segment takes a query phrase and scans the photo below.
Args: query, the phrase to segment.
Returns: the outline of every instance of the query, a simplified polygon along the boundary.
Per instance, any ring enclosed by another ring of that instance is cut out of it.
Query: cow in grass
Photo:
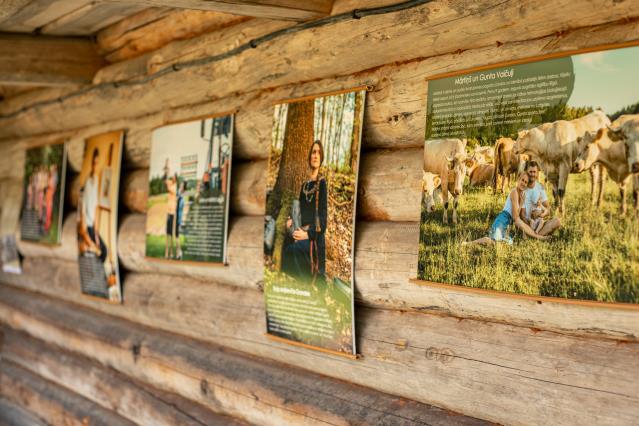
[[[620,211],[622,215],[627,212],[625,198],[626,189],[632,178],[633,188],[634,208],[636,213],[639,206],[639,176],[632,173],[639,161],[636,155],[631,156],[628,147],[639,143],[638,134],[633,132],[633,123],[629,122],[618,128],[603,128],[595,132],[587,132],[579,141],[580,151],[573,165],[572,171],[578,173],[591,168],[598,163],[604,166],[607,170],[609,177],[618,184],[621,198]]]
[[[515,174],[516,175],[521,168],[521,156],[515,153],[513,149],[515,142],[510,138],[505,138],[501,137],[496,141],[494,149],[494,169],[492,187],[493,185],[493,193],[497,194],[498,186],[500,192],[504,193],[508,188],[511,176]]]
[[[623,139],[626,146],[628,165],[631,173],[639,173],[639,114],[635,114],[631,115],[623,115],[617,119],[609,127]]]
[[[493,180],[494,172],[495,169],[493,164],[488,164],[488,158],[491,157],[485,154],[488,152],[492,152],[492,147],[480,147],[483,148],[490,148],[490,151],[482,149],[481,150],[476,147],[470,159],[466,160],[466,173],[469,179],[469,186],[474,187],[480,187],[490,185]]]
[[[483,163],[492,163],[494,160],[494,147],[490,146],[476,146],[472,153],[472,157],[481,163],[483,158]]]
[[[452,195],[453,199],[453,206],[452,219],[453,223],[457,223],[457,214],[458,198],[462,194],[464,181],[466,174],[466,162],[467,157],[465,149],[466,143],[466,139],[434,139],[425,141],[423,173],[430,179],[435,177],[439,177],[441,188],[448,188],[448,191],[444,190],[442,192],[443,203],[444,207],[443,222],[448,224],[449,191]],[[434,182],[429,182],[424,184],[425,187],[433,187],[434,193]],[[430,199],[434,210],[434,197],[430,195]],[[427,199],[426,206],[430,203]],[[425,192],[424,196],[429,197]]]
[[[611,120],[601,111],[595,111],[583,117],[571,121],[559,120],[552,123],[546,123],[532,129],[520,132],[513,149],[518,154],[526,154],[541,163],[544,172],[553,189],[553,193],[555,200],[555,205],[562,214],[565,210],[564,200],[568,176],[579,153],[578,138],[591,131],[596,131],[609,125]],[[598,167],[591,167],[592,188],[593,201],[595,197],[595,192],[602,184]]]

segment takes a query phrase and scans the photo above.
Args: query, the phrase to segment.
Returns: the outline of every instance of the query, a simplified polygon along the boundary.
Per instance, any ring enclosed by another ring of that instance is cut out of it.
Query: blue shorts
[[[497,242],[505,242],[509,244],[513,244],[512,238],[508,232],[508,227],[513,223],[512,216],[508,212],[503,210],[498,215],[495,219],[492,225],[489,233],[489,237],[493,240]]]

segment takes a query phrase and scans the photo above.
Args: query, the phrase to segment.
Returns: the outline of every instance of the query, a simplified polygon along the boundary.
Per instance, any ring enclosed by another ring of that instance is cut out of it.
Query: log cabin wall
[[[5,417],[53,423],[128,424],[389,424],[482,423],[479,419],[506,424],[634,424],[639,413],[639,310],[546,302],[465,292],[448,287],[421,286],[408,281],[416,274],[427,78],[441,73],[529,57],[639,40],[639,1],[522,0],[513,2],[440,0],[419,2],[336,0],[329,14],[300,18],[304,22],[203,11],[168,10],[160,0],[154,8],[134,8],[95,34],[100,65],[90,81],[7,93],[0,105],[0,185],[2,234],[17,231],[25,148],[44,143],[67,139],[69,154],[66,213],[61,245],[53,247],[20,242],[24,274],[0,274],[0,319],[3,329],[0,369],[0,409]],[[355,244],[356,329],[359,360],[344,359],[272,341],[265,336],[262,285],[262,237],[266,171],[273,101],[370,84],[365,110]],[[151,130],[164,123],[236,109],[228,268],[148,262],[144,257],[144,229]],[[127,128],[120,204],[119,257],[123,272],[124,305],[112,305],[80,296],[76,240],[77,177],[86,136]]]

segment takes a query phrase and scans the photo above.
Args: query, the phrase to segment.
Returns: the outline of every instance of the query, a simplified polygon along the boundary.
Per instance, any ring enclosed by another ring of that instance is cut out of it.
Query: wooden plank
[[[118,3],[92,2],[45,24],[40,30],[42,34],[57,35],[92,35],[101,29],[113,24],[129,15],[136,13],[145,8],[145,5],[131,5],[127,3]]]
[[[331,11],[333,0],[309,0],[302,2],[294,0],[126,0],[130,4],[141,4],[176,8],[206,10],[246,16],[293,21],[306,21],[329,15]]]
[[[183,395],[208,407],[219,409],[258,424],[282,425],[287,424],[432,424],[485,424],[483,422],[420,403],[388,395],[374,390],[325,377],[277,362],[244,355],[234,350],[155,330],[87,309],[51,300],[52,305],[41,315],[31,310],[39,303],[47,303],[46,299],[37,296],[25,305],[21,303],[14,308],[9,308],[7,303],[29,298],[29,294],[1,286],[0,314],[2,319],[22,330],[49,344],[60,345],[71,351],[84,354],[127,375],[171,392]],[[42,366],[33,366],[44,371],[54,362],[44,352]],[[64,373],[64,365],[57,365],[47,374],[52,375],[59,369],[70,380],[80,380]],[[51,332],[45,339],[41,333],[43,324]],[[62,321],[79,321],[77,327],[69,327]]]
[[[87,126],[99,121],[129,120],[156,112],[214,100],[221,110],[229,110],[276,88],[323,79],[323,91],[334,87],[326,87],[329,78],[338,86],[340,76],[351,76],[350,81],[362,79],[360,73],[367,70],[373,77],[375,69],[389,63],[410,63],[415,73],[413,96],[425,96],[425,80],[428,76],[459,69],[537,54],[636,39],[637,22],[631,19],[637,11],[628,2],[614,3],[610,0],[595,11],[588,7],[579,8],[574,2],[560,3],[545,1],[526,9],[526,19],[520,19],[521,5],[509,2],[494,4],[489,1],[474,3],[472,8],[435,8],[435,3],[411,9],[411,13],[395,13],[335,24],[284,36],[253,49],[200,66],[164,74],[150,85],[99,85],[91,93],[64,99],[61,108],[58,102],[40,106],[37,113],[28,109],[20,113],[20,119],[10,114],[16,111],[16,106],[0,106],[0,119],[3,136],[32,134]],[[397,112],[387,118],[387,127],[400,124],[409,114],[396,104]],[[317,54],[309,55],[305,46],[312,40],[323,40]],[[473,29],[470,34],[463,34],[455,29],[461,27]],[[570,14],[555,14],[556,9],[576,11]],[[527,42],[522,42],[521,34],[526,34]],[[241,68],[242,78],[234,78]],[[416,122],[423,122],[423,117],[415,117]],[[615,22],[622,18],[627,19],[624,23]],[[297,60],[282,61],[283,57]],[[421,20],[422,14],[430,18]]]
[[[144,53],[156,50],[175,40],[183,40],[192,38],[199,35],[243,22],[251,18],[215,12],[196,10],[175,10],[171,11],[165,8],[150,8],[123,20],[109,27],[105,28],[97,34],[97,43],[99,51],[108,62],[117,62],[136,57]]]
[[[21,2],[21,7],[13,9],[11,13],[6,15],[4,19],[0,21],[0,31],[30,33],[63,16],[85,7],[91,4],[92,0],[31,0],[27,2]]]
[[[127,2],[107,2],[101,1],[91,3],[90,7],[83,11],[79,10],[75,13],[70,14],[46,25],[42,29],[42,34],[63,35],[93,35],[100,30],[148,7],[143,4],[130,4]]]
[[[0,397],[0,424],[10,426],[45,426],[46,424],[43,420],[39,418],[32,413],[13,403],[5,399]]]
[[[103,366],[92,360],[76,355],[59,347],[49,345],[6,327],[1,351],[3,360],[8,360],[42,378],[67,389],[120,416],[136,424],[163,425],[169,426],[178,425],[232,425],[243,425],[247,423],[224,415],[218,414],[202,406],[177,395],[165,392],[131,379],[111,368]]]
[[[87,399],[64,388],[54,384],[36,375],[8,360],[3,359],[0,363],[0,388],[3,397],[46,420],[47,424],[75,426],[85,426],[89,424],[93,426],[128,426],[135,425],[120,416],[93,403]]]
[[[0,83],[4,84],[31,85],[61,85],[90,83],[95,73],[102,66],[102,61],[95,51],[92,41],[88,39],[76,38],[64,38],[40,36],[33,36],[1,33],[0,38]]]
[[[258,356],[282,362],[344,381],[409,398],[500,423],[512,422],[514,412],[520,424],[624,424],[633,422],[639,411],[639,372],[632,368],[639,354],[639,344],[568,336],[526,328],[419,313],[402,312],[357,307],[358,342],[362,358],[355,360],[334,357],[271,341],[263,334],[264,306],[262,292],[170,277],[144,275],[134,280],[127,277],[125,306],[113,306],[95,301],[85,302],[97,309],[115,315],[136,318],[154,328],[167,329]],[[225,374],[249,374],[240,378],[253,392],[252,400],[279,406],[283,394],[265,396],[249,377],[261,375],[236,365],[239,354],[233,354],[228,361],[221,361],[215,352],[192,340],[183,346],[179,336],[161,337],[161,333],[114,317],[105,317],[94,311],[34,294],[0,286],[0,318],[14,328],[22,330],[37,338],[92,357],[133,377],[142,377],[154,385],[196,399],[201,398],[201,380],[205,379],[210,387],[224,383],[205,368],[192,368],[205,362]],[[358,391],[336,392],[332,380],[315,378],[308,380],[309,393],[294,386],[278,386],[269,378],[269,393],[286,387],[287,408],[302,407],[300,411],[308,412],[294,396],[311,395],[319,406],[341,408],[348,400],[360,404],[358,412],[373,414],[372,405],[357,399]],[[328,395],[351,395],[342,402],[325,405],[316,399]],[[296,368],[279,366],[272,371],[275,376],[296,377]],[[380,415],[386,416],[390,410],[382,409]],[[267,365],[266,361],[258,360],[257,365]],[[214,392],[219,402],[222,396]]]

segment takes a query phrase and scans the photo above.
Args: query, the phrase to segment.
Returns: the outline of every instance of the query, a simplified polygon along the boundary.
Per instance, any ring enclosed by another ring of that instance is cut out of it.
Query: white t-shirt
[[[547,196],[543,187],[539,182],[535,182],[534,188],[528,188],[525,192],[525,196],[524,205],[526,218],[530,219],[532,210],[536,207],[538,202],[541,200],[542,204],[548,200]]]
[[[95,215],[98,202],[98,186],[97,179],[91,176],[86,180],[83,191],[82,206],[85,223],[87,227],[93,227],[95,220]]]

